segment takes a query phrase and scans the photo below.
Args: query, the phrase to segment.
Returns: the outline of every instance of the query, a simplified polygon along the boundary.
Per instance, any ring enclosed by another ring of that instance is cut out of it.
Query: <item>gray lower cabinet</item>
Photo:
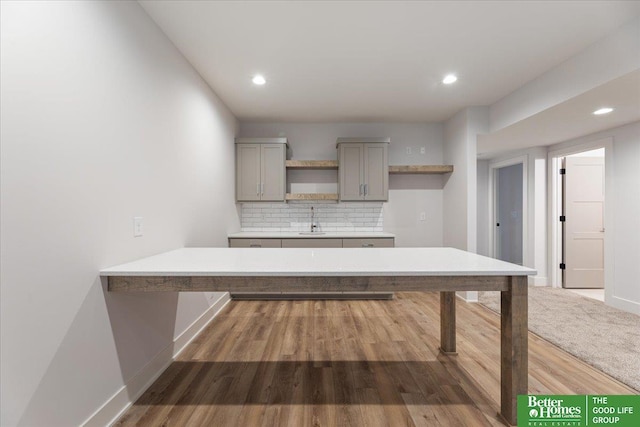
[[[351,238],[347,239],[342,239],[342,247],[345,248],[374,247],[394,247],[394,238],[356,238]]]
[[[229,238],[229,247],[234,248],[250,248],[248,247],[257,248],[278,248],[282,247],[281,243],[281,239],[237,239]]]
[[[257,248],[333,248],[388,247],[394,247],[394,238],[346,238],[342,239],[330,238],[299,238],[279,239],[271,238],[259,239],[237,238],[229,238],[229,247],[244,248],[254,247]]]
[[[286,183],[286,138],[271,138],[269,139],[254,139],[264,141],[259,143],[239,142],[243,141],[249,141],[253,139],[236,140],[236,200],[240,202],[263,201],[285,201]],[[273,140],[281,140],[284,142],[268,143]]]
[[[341,239],[322,238],[308,239],[304,238],[304,239],[293,238],[295,239],[282,239],[282,247],[285,248],[343,248],[343,240]]]
[[[365,143],[361,142],[339,142],[348,139],[339,139],[338,146],[339,190],[339,201],[388,201],[388,143],[384,142]]]

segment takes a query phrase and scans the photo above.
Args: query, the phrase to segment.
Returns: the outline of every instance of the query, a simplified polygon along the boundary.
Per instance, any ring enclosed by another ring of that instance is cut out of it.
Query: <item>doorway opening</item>
[[[611,225],[610,208],[606,205],[607,193],[611,193],[610,162],[607,155],[612,146],[612,140],[608,138],[582,145],[549,152],[550,218],[550,260],[551,286],[563,288],[597,300],[604,301],[610,291],[606,283],[611,283],[610,272],[605,266],[610,265],[611,251],[606,248],[611,244],[606,232]]]
[[[523,266],[527,257],[527,155],[512,159],[490,164],[490,184],[492,199],[490,205],[491,230],[490,237],[493,257],[502,260]]]

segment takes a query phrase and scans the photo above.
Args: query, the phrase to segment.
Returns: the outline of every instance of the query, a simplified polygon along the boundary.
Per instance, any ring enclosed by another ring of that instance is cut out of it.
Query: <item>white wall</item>
[[[443,196],[444,226],[443,242],[444,246],[467,250],[467,219],[468,213],[467,209],[468,199],[467,176],[470,172],[467,160],[470,144],[467,137],[467,110],[463,110],[444,123],[444,163],[454,165],[454,172],[446,177],[446,183]]]
[[[605,219],[607,239],[612,236],[612,243],[610,247],[605,241],[605,250],[610,252],[605,254],[605,299],[606,303],[621,309],[640,314],[640,287],[637,282],[640,274],[640,121],[631,124],[568,141],[548,147],[550,152],[567,151],[609,138],[613,139],[613,153],[606,152],[606,196],[605,216],[608,212],[614,217]],[[610,200],[614,206],[609,206]]]
[[[444,217],[443,228],[443,246],[454,247],[476,253],[477,235],[477,147],[477,135],[488,132],[488,107],[470,107],[463,110],[444,123],[444,163],[454,165],[454,172],[446,176],[443,194],[443,213]],[[477,292],[460,292],[461,296],[469,301],[477,301]]]
[[[337,137],[390,137],[389,164],[443,164],[442,140],[442,124],[392,123],[259,123],[241,122],[240,127],[240,137],[251,137],[287,136],[290,147],[290,158],[302,160],[316,160],[337,159],[336,141]],[[384,231],[396,234],[396,245],[405,247],[426,246],[442,246],[443,214],[443,177],[439,175],[391,175],[389,181],[389,203],[383,203]],[[289,178],[299,191],[336,192],[337,175],[335,171],[289,171]],[[426,221],[420,221],[420,212],[426,212]],[[425,154],[420,154],[420,147],[425,147]],[[407,147],[411,147],[411,154],[407,154]]]
[[[444,245],[474,252],[476,251],[477,229],[477,135],[486,132],[488,128],[488,107],[470,107],[463,110],[444,123],[444,163],[454,165],[454,172],[447,178],[444,190]]]
[[[105,407],[90,422],[105,425],[163,368],[173,355],[213,314],[212,308],[224,294],[114,294],[105,292],[97,273],[101,268],[183,246],[225,246],[227,230],[240,228],[233,192],[233,141],[237,124],[235,118],[135,2],[1,2],[1,10],[1,234],[1,425],[61,426],[80,425],[105,403]],[[144,216],[144,237],[133,238],[133,216]]]

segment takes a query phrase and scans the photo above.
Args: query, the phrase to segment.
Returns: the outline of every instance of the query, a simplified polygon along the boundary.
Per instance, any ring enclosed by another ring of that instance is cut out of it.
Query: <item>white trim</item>
[[[226,292],[169,345],[162,350],[84,422],[80,425],[88,427],[111,425],[151,386],[189,343],[195,339],[204,328],[214,319],[230,300],[230,295]]]
[[[495,178],[496,170],[501,168],[518,164],[523,164],[522,199],[523,199],[522,214],[522,265],[527,265],[529,260],[528,253],[528,165],[529,155],[523,155],[503,160],[489,163],[489,231],[489,246],[491,257],[497,258],[496,241],[495,235],[497,228],[493,225],[497,222],[495,216],[496,212],[497,192],[496,188],[497,182]]]
[[[540,287],[544,287],[549,286],[547,277],[533,276],[528,276],[528,284],[532,286]]]
[[[460,292],[456,292],[456,296],[461,299],[468,303],[475,303],[479,302],[478,295],[478,291],[458,291]]]
[[[549,262],[548,271],[550,274],[550,283],[553,288],[562,288],[562,273],[559,267],[561,262],[562,246],[562,242],[560,236],[560,225],[557,219],[561,213],[562,199],[562,192],[558,190],[561,183],[559,176],[559,172],[561,168],[561,156],[551,157],[551,151],[548,155],[549,171],[548,189],[549,199],[548,235],[549,240],[548,244],[549,248]]]
[[[561,260],[561,245],[559,221],[561,210],[561,198],[559,174],[560,164],[559,158],[582,152],[605,147],[605,228],[606,232],[604,237],[605,257],[605,302],[613,306],[614,264],[614,255],[613,236],[614,230],[612,197],[614,189],[613,136],[584,143],[549,151],[548,156],[549,172],[548,181],[549,207],[548,215],[549,251],[549,263],[548,270],[550,274],[550,283],[552,287],[562,288],[561,271],[559,267]]]
[[[621,310],[640,315],[640,303],[630,300],[622,298],[616,296],[612,296],[610,300],[610,305]],[[606,289],[605,291],[605,299],[606,297]]]

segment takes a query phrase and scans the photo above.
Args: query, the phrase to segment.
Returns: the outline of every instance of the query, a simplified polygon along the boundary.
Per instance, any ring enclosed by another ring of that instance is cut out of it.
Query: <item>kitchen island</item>
[[[259,251],[248,248],[184,248],[101,270],[100,275],[107,278],[108,291],[121,292],[196,291],[267,292],[275,289],[286,292],[388,291],[440,291],[440,311],[441,351],[446,354],[456,354],[456,340],[455,291],[501,291],[501,414],[510,424],[516,424],[517,394],[527,394],[528,382],[527,276],[535,274],[535,270],[452,248],[265,248]]]

